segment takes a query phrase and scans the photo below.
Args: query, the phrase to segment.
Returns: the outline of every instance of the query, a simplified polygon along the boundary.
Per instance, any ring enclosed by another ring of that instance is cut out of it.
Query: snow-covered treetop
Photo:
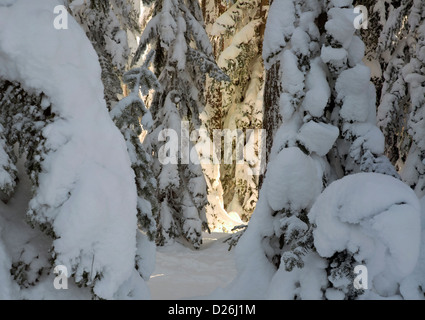
[[[210,76],[220,81],[229,81],[229,78],[215,65],[211,44],[202,22],[202,14],[199,10],[199,5],[193,5],[192,1],[164,0],[154,4],[153,16],[149,21],[140,39],[139,45],[134,56],[131,64],[135,65],[145,51],[148,45],[153,43],[159,40],[160,46],[166,51],[169,58],[170,65],[175,65],[176,70],[184,70],[186,66],[186,61],[191,60],[200,66],[202,72],[209,73]]]

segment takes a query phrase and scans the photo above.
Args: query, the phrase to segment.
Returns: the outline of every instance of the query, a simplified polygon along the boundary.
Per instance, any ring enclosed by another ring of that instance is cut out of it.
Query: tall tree
[[[261,139],[254,132],[262,127],[262,99],[264,79],[264,69],[261,55],[263,31],[267,14],[267,8],[264,1],[237,1],[233,3],[225,1],[210,2],[206,7],[207,30],[214,45],[214,52],[219,65],[230,77],[231,81],[227,83],[220,83],[213,80],[207,83],[208,88],[206,92],[207,102],[204,116],[204,123],[211,133],[214,129],[225,130],[239,130],[243,135],[236,137],[239,139],[244,138],[243,144],[246,149],[251,149],[250,143],[254,143],[253,150],[253,156],[261,157]],[[219,184],[223,191],[223,200],[224,208],[230,212],[237,212],[243,220],[248,221],[254,209],[258,196],[259,173],[252,169],[256,165],[255,161],[240,163],[236,163],[237,156],[235,149],[232,163],[224,163],[221,153],[216,156],[222,160],[219,166]],[[217,181],[217,176],[209,178]],[[214,142],[222,144],[220,140]],[[217,149],[222,150],[221,145]]]
[[[152,118],[150,113],[140,96],[140,94],[146,95],[151,89],[159,90],[160,86],[154,74],[148,69],[154,57],[154,51],[151,51],[147,56],[145,61],[141,67],[132,69],[123,74],[123,82],[130,87],[130,92],[128,96],[124,98],[111,110],[110,114],[126,140],[127,147],[130,157],[132,168],[134,170],[138,196],[137,203],[137,215],[139,228],[142,232],[137,232],[138,246],[138,251],[136,257],[136,267],[142,277],[147,280],[150,274],[153,270],[146,271],[149,260],[154,260],[154,256],[148,256],[143,250],[148,246],[155,247],[155,241],[157,229],[155,220],[158,210],[158,202],[156,196],[157,182],[152,171],[151,157],[145,149],[141,141],[141,135],[152,126]]]
[[[132,64],[138,61],[149,45],[157,52],[153,66],[162,89],[154,94],[150,107],[153,118],[153,126],[145,140],[147,150],[153,154],[155,164],[154,168],[158,183],[158,197],[160,209],[158,217],[158,244],[164,244],[175,238],[182,236],[192,244],[195,248],[199,248],[202,242],[202,231],[208,228],[205,213],[205,206],[207,202],[206,183],[197,154],[190,153],[197,138],[189,142],[189,134],[200,127],[199,116],[204,107],[204,87],[206,74],[221,80],[227,80],[227,76],[215,64],[209,39],[204,29],[202,13],[198,1],[165,0],[155,2],[142,36]],[[171,146],[166,141],[168,134],[175,135]],[[182,144],[179,151],[178,143]]]
[[[355,14],[350,1],[308,1],[274,0],[269,11],[263,46],[263,55],[267,76],[265,92],[265,107],[266,122],[273,136],[268,145],[270,151],[265,178],[263,182],[258,203],[250,223],[237,248],[237,252],[244,264],[231,292],[237,292],[260,265],[263,272],[256,281],[257,290],[252,297],[269,296],[273,298],[300,299],[324,298],[328,288],[335,288],[342,293],[343,298],[355,298],[355,294],[338,281],[346,266],[354,267],[350,250],[342,250],[335,257],[321,256],[316,252],[314,232],[316,227],[310,220],[309,212],[322,190],[334,181],[345,176],[360,172],[375,172],[393,176],[398,176],[384,154],[384,136],[376,126],[375,89],[370,80],[370,71],[363,63],[364,45],[353,25]]]
[[[374,105],[376,100],[376,93],[375,88],[370,82],[371,70],[362,63],[365,52],[365,45],[356,31],[349,35],[340,28],[347,24],[346,20],[353,19],[354,12],[352,6],[346,9],[338,6],[330,1],[326,3],[328,20],[325,25],[326,33],[326,39],[321,52],[321,59],[327,66],[330,72],[331,98],[329,106],[330,118],[333,124],[339,127],[341,136],[333,150],[332,164],[338,178],[356,172],[378,172],[398,177],[397,173],[384,154],[384,137],[376,125],[376,113]]]
[[[423,162],[425,155],[423,140],[423,111],[425,89],[424,52],[424,5],[422,1],[412,1],[401,2],[390,1],[387,7],[387,18],[383,24],[383,31],[379,39],[378,53],[384,66],[384,80],[378,114],[379,124],[386,136],[387,148],[386,152],[393,163],[395,163],[401,175],[402,179],[414,189],[418,196],[422,197],[425,193],[425,182],[423,178],[425,171],[425,166]]]

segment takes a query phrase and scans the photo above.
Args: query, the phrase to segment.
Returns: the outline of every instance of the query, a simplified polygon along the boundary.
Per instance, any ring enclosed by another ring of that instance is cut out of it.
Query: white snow
[[[324,63],[333,62],[333,63],[337,62],[342,61],[348,58],[348,53],[346,49],[344,48],[334,48],[330,46],[327,46],[323,45],[321,53],[321,58]]]
[[[199,250],[195,251],[177,242],[167,246],[158,248],[156,258],[156,267],[148,283],[151,293],[151,298],[160,300],[169,299],[175,300],[186,299],[210,299],[213,292],[228,285],[236,275],[236,269],[234,259],[234,250],[228,251],[228,244],[222,242],[230,234],[222,233],[203,233],[203,243]],[[217,299],[222,298],[218,295]]]
[[[324,178],[335,177],[324,173],[331,168],[325,157],[333,147],[340,133],[336,126],[316,121],[323,116],[331,95],[328,79],[331,74],[325,64],[344,67],[336,79],[335,87],[345,139],[354,138],[346,148],[347,154],[357,161],[368,152],[378,156],[384,153],[385,137],[376,126],[374,87],[370,82],[371,70],[361,62],[366,48],[353,26],[354,14],[351,0],[330,0],[329,20],[325,28],[343,48],[318,47],[319,32],[313,24],[317,1],[307,1],[304,9],[294,0],[274,0],[271,6],[265,34],[263,57],[267,69],[278,58],[281,62],[282,91],[279,100],[283,124],[277,131],[261,194],[255,212],[237,247],[231,252],[223,241],[230,234],[222,233],[202,234],[203,242],[198,251],[177,240],[157,249],[137,228],[136,210],[137,194],[126,145],[122,136],[111,120],[104,99],[98,57],[80,26],[70,17],[68,30],[57,30],[53,27],[54,7],[64,2],[60,0],[0,0],[0,78],[20,83],[29,92],[49,96],[42,103],[43,109],[51,106],[56,118],[42,130],[48,157],[43,161],[37,189],[32,190],[31,182],[24,172],[24,158],[17,163],[19,182],[15,193],[7,204],[0,202],[0,299],[91,299],[90,288],[79,288],[71,278],[68,291],[59,291],[53,288],[54,275],[49,265],[54,248],[54,264],[64,264],[78,281],[88,274],[94,291],[99,297],[109,299],[147,298],[158,299],[342,299],[346,295],[335,287],[347,285],[348,278],[332,279],[333,288],[329,288],[328,259],[338,252],[349,251],[357,263],[367,265],[370,289],[361,298],[368,299],[391,298],[424,299],[425,277],[425,197],[419,202],[414,192],[404,183],[390,176],[376,173],[352,174],[332,183],[322,192]],[[236,196],[225,212],[218,165],[205,169],[210,180],[205,182],[198,166],[189,167],[194,176],[188,181],[181,180],[176,163],[162,166],[158,183],[161,192],[185,182],[188,188],[182,195],[181,210],[186,218],[181,228],[188,238],[199,236],[201,225],[198,209],[207,183],[210,188],[208,214],[214,232],[242,224],[238,214],[243,209]],[[176,1],[164,0],[161,13],[148,24],[144,42],[154,32],[161,33],[162,45],[180,70],[186,69],[187,46],[184,32],[190,31],[198,47],[208,56],[213,52],[202,26],[187,10],[176,18],[172,14]],[[305,266],[288,271],[271,261],[280,244],[267,242],[282,234],[281,230],[307,232],[308,224],[296,216],[277,215],[276,211],[304,212],[311,208],[308,217],[313,227],[315,251],[307,252],[303,258]],[[251,41],[260,20],[252,20],[234,38],[230,46],[220,54],[219,66],[226,66],[241,53],[240,45]],[[161,142],[171,128],[180,135],[180,118],[170,92],[164,105],[168,127],[157,136]],[[20,288],[9,274],[17,261],[27,265],[27,282],[34,282],[38,270],[46,267],[35,287]],[[411,64],[402,70],[416,103],[423,100],[423,90],[415,91],[425,79]],[[57,236],[54,240],[23,222],[29,206],[29,215],[39,221],[51,223]],[[118,32],[114,38],[105,38],[108,50],[117,66],[125,54],[115,43],[126,41],[125,32]],[[166,197],[161,203],[161,224],[164,230],[175,227],[174,210]],[[236,24],[231,14],[223,14],[214,25],[212,35],[220,35]],[[311,52],[321,53],[312,62],[307,72],[298,67],[299,55],[307,55]],[[244,103],[255,103],[258,96],[259,80],[252,80]],[[0,165],[10,165],[0,136]],[[162,151],[170,150],[176,160],[178,147],[173,141],[163,145]],[[5,184],[13,184],[14,178],[1,171],[0,180]],[[141,260],[139,273],[134,269],[136,253]],[[257,65],[251,77],[260,78],[262,70]],[[237,168],[236,177],[246,177],[246,170]],[[393,103],[398,97],[388,95],[382,100]],[[76,10],[84,3],[78,0],[70,6]],[[419,157],[420,150],[412,148],[410,156]],[[145,125],[152,124],[152,117],[142,120]],[[191,88],[191,96],[198,96],[197,88]],[[233,115],[227,121],[236,126]],[[94,280],[96,272],[103,277]]]
[[[298,148],[286,148],[279,153],[276,158],[269,162],[264,185],[265,191],[265,195],[271,208],[276,211],[286,208],[290,208],[295,211],[311,206],[316,197],[321,193],[322,183],[318,173],[315,161],[309,156],[305,154]]]
[[[347,176],[333,183],[318,197],[309,214],[309,220],[318,227],[314,230],[314,243],[318,253],[323,257],[330,257],[336,252],[347,250],[353,254],[357,262],[366,265],[368,269],[369,285],[375,293],[385,297],[396,295],[397,284],[414,269],[419,255],[420,231],[420,208],[418,200],[413,191],[402,182],[390,176],[373,173],[361,173]]]
[[[339,136],[339,129],[334,126],[329,124],[319,123],[313,121],[309,121],[309,122],[303,125],[300,130],[298,136],[299,141],[311,152],[315,152],[318,156],[325,156],[330,150]]]
[[[263,49],[263,58],[265,62],[265,67],[267,68],[271,65],[273,60],[269,60],[276,55],[286,46],[286,39],[285,38],[292,34],[294,27],[293,25],[295,20],[295,10],[293,1],[277,0],[271,4],[266,25],[266,30],[273,30],[273,32],[266,32],[264,36]]]
[[[425,272],[424,268],[425,264],[425,197],[423,197],[420,202],[421,204],[421,228],[422,232],[421,241],[421,245],[419,258],[416,266],[413,272],[404,279],[401,283],[400,287],[400,291],[404,299],[419,300],[425,300],[425,297],[422,290],[425,286]]]
[[[316,253],[309,252],[305,258],[305,265],[303,269],[296,268],[290,272],[288,272],[283,268],[279,268],[271,280],[267,298],[275,300],[292,300],[296,297],[305,300],[319,300],[323,297],[322,288],[326,287],[327,282],[327,278],[325,270],[327,266],[326,262]]]
[[[292,35],[291,40],[292,49],[295,53],[300,54],[307,56],[309,52],[309,47],[310,39],[309,35],[301,28],[299,27],[294,30]]]
[[[347,8],[331,8],[328,12],[329,19],[325,26],[326,30],[339,42],[342,43],[344,48],[347,49],[351,42],[355,30],[353,22],[356,16],[353,9]]]
[[[257,203],[257,208],[261,208],[261,210],[256,209],[256,212],[252,215],[249,226],[240,239],[234,253],[237,275],[226,288],[220,288],[215,291],[209,296],[214,299],[263,299],[266,297],[269,284],[275,272],[275,268],[270,264],[263,250],[262,244],[262,240],[264,236],[273,232],[272,227],[272,210],[268,204],[266,199],[265,194],[261,194]]]
[[[177,69],[181,71],[185,69],[186,63],[186,54],[188,49],[187,46],[185,38],[186,26],[186,22],[184,18],[182,17],[178,17],[177,22],[177,33],[175,36],[174,45],[170,61],[178,63],[177,64]]]
[[[160,23],[158,32],[161,34],[161,46],[168,49],[175,37],[176,32],[177,28],[177,24],[175,20],[171,14],[172,6],[172,1],[168,0],[165,0],[162,9],[160,17]],[[153,22],[155,21],[151,20],[153,24]]]
[[[376,154],[383,154],[385,146],[385,138],[383,134],[374,124],[368,123],[356,123],[352,124],[348,123],[343,126],[343,130],[349,129],[350,133],[355,136],[360,138],[355,140],[351,147],[351,153],[355,155],[355,150],[358,149],[365,148]],[[361,149],[356,151],[360,153]]]
[[[363,122],[367,120],[370,112],[370,98],[369,94],[370,80],[370,68],[360,64],[353,68],[343,71],[339,77],[335,86],[338,93],[338,99],[342,99],[343,104],[340,115],[345,121],[356,121]]]
[[[255,36],[255,28],[261,23],[261,19],[257,19],[251,21],[247,24],[233,37],[232,41],[232,45],[238,46],[244,43],[249,43]]]
[[[306,78],[306,93],[305,97],[303,101],[303,106],[305,110],[309,112],[312,116],[316,117],[320,117],[324,114],[324,110],[328,103],[330,96],[331,92],[326,77],[325,67],[323,63],[319,58],[315,58],[311,63],[311,68]]]
[[[51,300],[74,299],[90,299],[91,295],[88,288],[78,288],[72,281],[68,281],[68,290],[56,290],[53,285],[54,280],[56,275],[51,272],[42,276],[36,286],[25,289],[20,289],[18,285],[13,281],[10,275],[11,261],[20,261],[28,265],[27,276],[29,276],[29,281],[34,281],[30,278],[37,272],[40,267],[48,267],[48,261],[51,257],[49,252],[51,240],[45,235],[32,228],[24,221],[28,203],[32,196],[31,187],[31,183],[27,175],[22,173],[24,170],[24,159],[21,159],[17,164],[20,174],[18,175],[20,183],[18,184],[14,194],[7,204],[0,202],[0,225],[8,227],[2,228],[0,237],[2,242],[7,249],[6,256],[2,256],[0,267],[0,277],[2,285],[0,288],[0,299],[46,299]],[[7,271],[2,269],[1,265],[7,265]],[[6,274],[2,273],[4,270]]]
[[[236,57],[241,53],[242,49],[240,49],[240,45],[245,43],[249,43],[255,35],[255,28],[260,24],[261,20],[257,19],[250,22],[245,26],[233,37],[232,42],[229,46],[222,51],[217,61],[218,66],[222,68],[227,69],[230,61],[237,62]]]
[[[39,188],[30,203],[30,214],[36,214],[37,219],[52,223],[57,239],[52,242],[57,255],[55,263],[66,265],[79,281],[85,271],[93,276],[97,273],[103,273],[103,278],[95,281],[94,292],[101,297],[110,299],[133,274],[136,245],[136,188],[124,139],[110,118],[103,97],[103,87],[100,76],[101,71],[95,51],[80,26],[69,16],[67,30],[56,30],[53,26],[53,9],[62,2],[56,0],[17,0],[11,7],[0,6],[0,76],[11,81],[19,81],[25,89],[34,92],[44,92],[50,99],[56,119],[44,129],[43,134],[46,139],[46,146],[52,150],[43,163],[43,171],[39,176]],[[142,297],[148,297],[145,287]]]
[[[289,94],[294,95],[298,92],[304,89],[304,75],[299,69],[297,65],[297,58],[294,53],[286,49],[283,53],[281,70],[282,76],[282,81],[285,85],[285,89]]]

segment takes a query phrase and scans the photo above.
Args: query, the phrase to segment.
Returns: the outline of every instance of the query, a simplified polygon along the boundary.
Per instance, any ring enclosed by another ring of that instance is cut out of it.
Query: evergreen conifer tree
[[[71,14],[81,26],[83,28],[97,53],[102,70],[102,81],[104,85],[104,97],[110,110],[119,100],[119,98],[123,93],[121,83],[122,76],[128,65],[131,54],[131,45],[136,42],[136,37],[140,32],[138,21],[139,11],[133,0],[95,0],[85,1],[67,0],[67,5]]]
[[[157,243],[161,245],[181,236],[188,240],[195,248],[199,248],[202,241],[202,230],[208,230],[205,208],[207,199],[205,178],[197,155],[186,154],[186,149],[192,150],[194,141],[186,141],[188,144],[179,150],[174,145],[168,155],[173,161],[164,161],[164,156],[160,151],[168,148],[169,144],[164,143],[170,130],[178,135],[177,146],[182,140],[181,132],[190,133],[200,127],[199,116],[204,107],[204,87],[206,74],[221,80],[229,79],[215,64],[210,43],[204,28],[202,14],[198,1],[165,0],[155,2],[140,40],[139,46],[133,59],[133,65],[138,61],[149,45],[157,52],[153,66],[162,89],[155,93],[149,107],[153,118],[153,125],[144,141],[149,153],[154,154],[154,170],[158,183],[158,194],[159,206]],[[188,128],[181,124],[188,123]]]
[[[384,155],[384,136],[376,126],[375,89],[370,80],[370,71],[362,62],[365,47],[353,24],[355,15],[351,1],[308,1],[274,0],[271,6],[266,26],[263,48],[263,56],[266,68],[265,109],[265,122],[274,134],[268,145],[270,153],[257,207],[237,250],[239,255],[244,256],[245,264],[237,281],[246,281],[256,264],[264,264],[268,284],[260,294],[283,299],[317,299],[326,298],[327,289],[338,290],[345,299],[352,299],[362,293],[353,289],[353,273],[346,272],[354,268],[354,252],[347,250],[337,251],[333,257],[322,257],[316,252],[314,232],[316,227],[310,220],[309,213],[321,191],[334,181],[348,175],[361,172],[376,172],[397,177],[397,173]],[[267,258],[266,262],[260,254],[254,254],[251,250],[260,250]]]
[[[378,53],[384,63],[384,80],[378,114],[378,122],[385,134],[386,140],[386,152],[388,156],[398,169],[403,180],[414,189],[418,196],[425,196],[425,182],[423,178],[425,171],[425,166],[423,162],[425,156],[423,140],[423,112],[425,83],[424,58],[424,16],[423,12],[424,6],[422,1],[407,1],[401,2],[391,1],[388,7],[388,17],[384,24],[382,33],[379,39]]]
[[[255,129],[262,129],[262,99],[264,80],[264,69],[261,55],[263,31],[267,14],[267,8],[260,0],[252,1],[218,2],[205,7],[207,15],[207,26],[215,49],[218,65],[230,76],[231,82],[221,83],[213,80],[208,82],[206,91],[207,103],[203,117],[205,125],[212,133],[214,129],[241,130],[245,139],[243,143],[246,149],[251,149],[250,143],[254,143],[253,154],[261,156],[261,137],[254,135]],[[248,221],[255,207],[258,196],[259,171],[253,174],[254,162],[235,163],[237,157],[235,151],[232,163],[221,162],[219,166],[220,172],[219,182],[222,188],[224,208],[230,212],[237,212],[244,221]],[[217,155],[220,159],[222,155]]]
[[[146,58],[142,66],[137,68],[134,68],[124,73],[123,78],[124,83],[130,87],[130,94],[124,98],[114,107],[110,113],[117,126],[121,131],[126,141],[127,147],[130,157],[132,168],[134,170],[138,196],[137,203],[137,215],[139,228],[142,232],[137,234],[138,240],[138,248],[141,249],[149,243],[153,247],[156,237],[156,217],[158,210],[158,204],[156,196],[157,183],[152,170],[151,163],[152,158],[146,151],[140,139],[143,132],[149,129],[152,124],[152,118],[150,113],[140,96],[140,93],[146,95],[150,89],[159,90],[160,86],[154,74],[148,69],[154,57],[154,51],[151,51]],[[145,273],[144,260],[154,260],[154,255],[147,256],[146,251],[136,255],[136,267],[143,278],[147,280],[150,273]]]
[[[68,31],[59,34],[44,17],[52,14],[52,5],[56,1],[20,1],[0,6],[1,23],[4,31],[0,37],[0,95],[1,153],[4,157],[1,167],[2,189],[6,194],[12,193],[15,184],[16,193],[1,213],[1,279],[7,279],[3,272],[8,269],[16,296],[20,298],[34,298],[33,290],[39,292],[41,298],[51,298],[58,292],[52,284],[58,266],[66,267],[71,290],[62,293],[66,297],[78,291],[83,298],[110,299],[147,298],[149,294],[146,284],[153,266],[152,247],[137,231],[137,190],[125,141],[111,119],[105,102],[100,67],[92,45],[79,25],[71,16],[68,20]],[[35,31],[29,35],[19,30],[27,24],[33,25]],[[21,33],[22,38],[10,45],[15,32]],[[55,59],[62,59],[58,65],[51,62]],[[14,19],[4,19],[9,15]],[[26,55],[31,52],[31,59]]]

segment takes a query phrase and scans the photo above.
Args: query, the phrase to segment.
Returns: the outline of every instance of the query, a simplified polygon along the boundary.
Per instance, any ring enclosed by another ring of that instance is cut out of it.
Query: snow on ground
[[[228,244],[222,242],[231,234],[223,233],[203,233],[203,243],[199,250],[194,250],[177,243],[163,247],[158,247],[156,255],[156,267],[148,283],[151,291],[151,299],[158,300],[200,299],[205,298],[217,288],[222,288],[231,282],[236,275],[236,269],[233,256],[234,250],[228,251]]]

